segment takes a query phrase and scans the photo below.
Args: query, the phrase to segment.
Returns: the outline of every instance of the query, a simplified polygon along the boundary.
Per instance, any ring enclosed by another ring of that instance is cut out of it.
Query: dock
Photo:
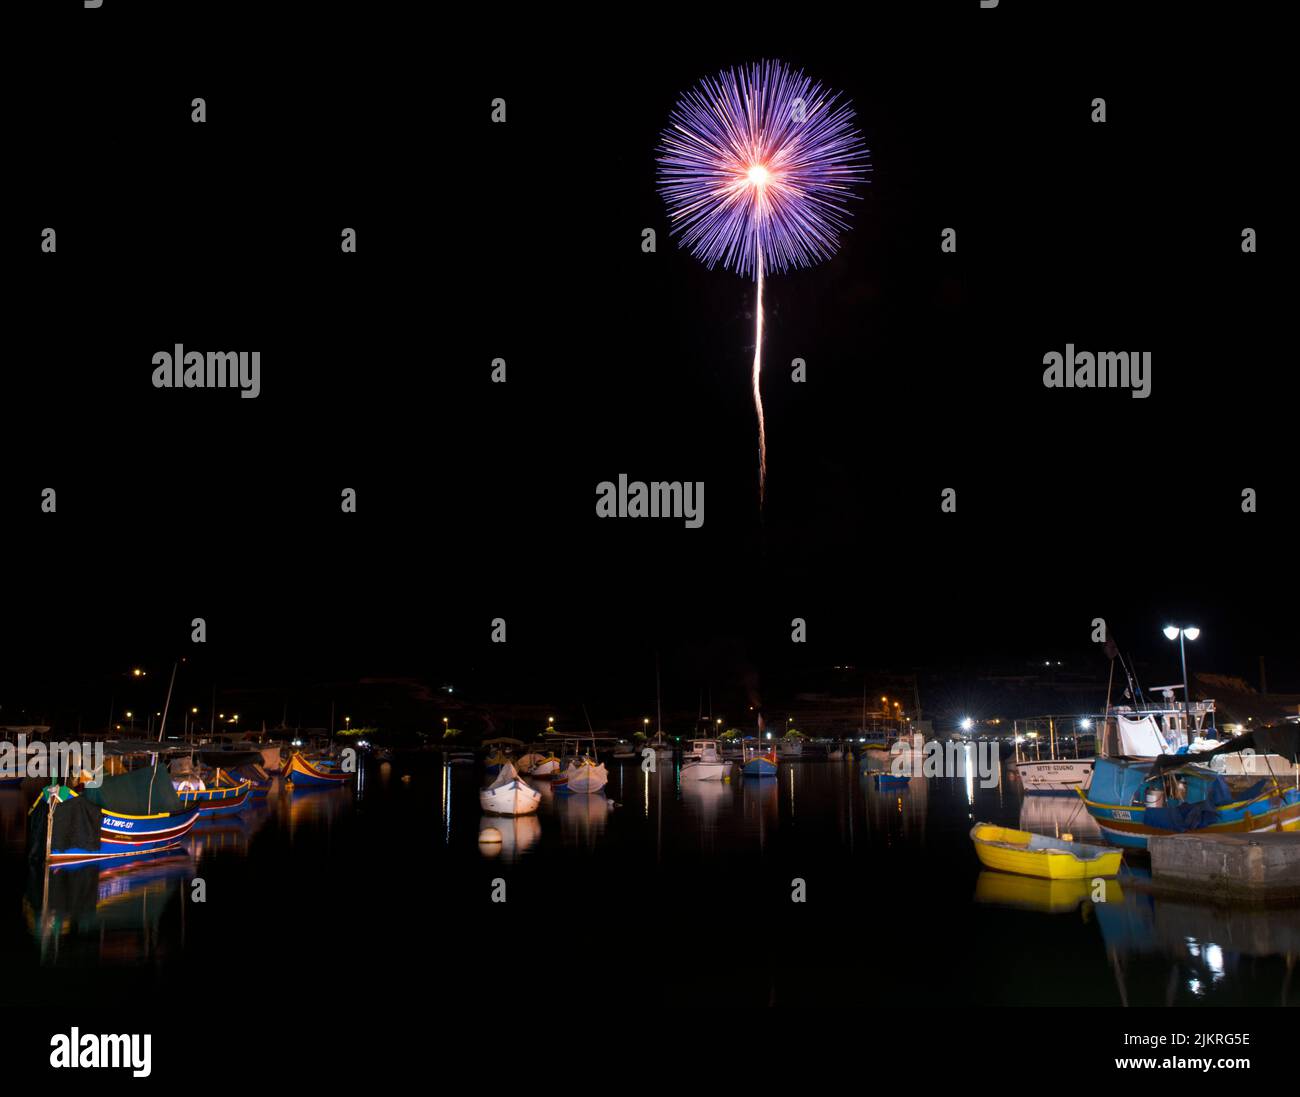
[[[1187,834],[1153,837],[1149,841],[1153,885],[1157,888],[1196,893],[1211,898],[1266,901],[1300,899],[1300,831],[1248,834]]]

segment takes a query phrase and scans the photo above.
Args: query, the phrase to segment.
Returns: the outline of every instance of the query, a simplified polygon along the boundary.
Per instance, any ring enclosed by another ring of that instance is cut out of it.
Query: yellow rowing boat
[[[1116,876],[1122,864],[1122,851],[1090,846],[984,823],[977,823],[970,832],[979,859],[986,867],[1006,872],[1049,879],[1083,879]]]

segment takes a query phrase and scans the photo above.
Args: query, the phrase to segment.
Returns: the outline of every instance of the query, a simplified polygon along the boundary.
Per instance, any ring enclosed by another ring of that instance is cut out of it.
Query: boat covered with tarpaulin
[[[1239,778],[1232,782],[1212,766],[1215,757],[1249,750],[1295,762],[1300,748],[1300,725],[1288,724],[1248,732],[1205,752],[1165,754],[1152,758],[1097,758],[1089,791],[1078,793],[1108,840],[1123,847],[1145,849],[1150,837],[1178,834],[1248,833],[1300,829],[1300,788],[1272,774],[1246,784]]]
[[[42,790],[29,812],[29,857],[55,864],[121,860],[174,847],[190,832],[200,813],[182,803],[164,766],[151,766],[104,778],[97,787],[86,786],[79,792],[65,785],[50,785]]]

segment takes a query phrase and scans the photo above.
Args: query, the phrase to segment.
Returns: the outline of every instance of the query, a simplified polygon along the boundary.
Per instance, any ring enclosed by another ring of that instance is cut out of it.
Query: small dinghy
[[[873,772],[872,776],[877,786],[881,788],[895,788],[906,787],[910,782],[910,776],[896,774],[885,772]]]
[[[1122,865],[1122,851],[1087,845],[978,822],[970,832],[979,859],[987,868],[1046,879],[1083,879],[1117,876]]]
[[[593,793],[601,791],[608,782],[608,774],[604,764],[594,762],[586,756],[572,760],[562,776],[562,788],[571,793]]]
[[[542,795],[523,781],[509,761],[503,763],[493,782],[480,791],[480,802],[482,810],[487,813],[511,816],[524,815],[537,811]]]

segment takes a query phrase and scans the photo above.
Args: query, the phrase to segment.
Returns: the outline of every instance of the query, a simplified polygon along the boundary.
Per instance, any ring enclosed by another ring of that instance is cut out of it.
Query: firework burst
[[[867,150],[853,122],[854,114],[849,103],[780,61],[763,61],[703,79],[678,101],[662,134],[658,154],[658,188],[667,205],[673,234],[710,269],[719,264],[757,282],[756,339],[752,383],[759,428],[760,505],[765,487],[766,465],[765,431],[760,386],[764,275],[813,265],[833,255],[847,226],[854,185],[864,182],[869,171]]]

